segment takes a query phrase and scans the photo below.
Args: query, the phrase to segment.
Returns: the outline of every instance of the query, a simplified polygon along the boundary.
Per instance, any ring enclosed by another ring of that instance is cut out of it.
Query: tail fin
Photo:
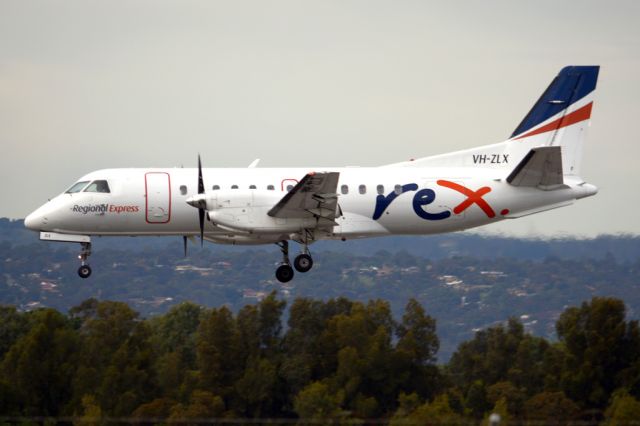
[[[540,158],[553,158],[553,167],[545,172],[548,177],[557,170],[561,170],[562,176],[579,176],[583,143],[591,114],[594,93],[600,66],[568,66],[562,69],[507,141],[439,155],[421,158],[413,161],[391,164],[387,166],[424,167],[468,167],[490,169],[507,173],[526,159],[522,166],[528,164],[527,169],[522,171],[528,174],[538,168]],[[526,158],[534,148],[553,146],[561,148],[547,151],[542,149],[537,155],[534,162],[530,164]],[[543,181],[556,181],[558,177],[552,179],[544,177]],[[531,183],[529,178],[520,184]]]
[[[560,146],[562,154],[563,175],[578,175],[582,156],[582,148],[590,118],[593,102],[593,94],[595,90],[600,66],[570,66],[563,68],[547,89],[511,135],[510,142],[523,143],[529,146]]]

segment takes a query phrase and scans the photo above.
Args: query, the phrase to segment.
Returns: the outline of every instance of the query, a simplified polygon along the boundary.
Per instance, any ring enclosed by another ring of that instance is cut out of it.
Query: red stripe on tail
[[[514,139],[515,140],[551,131],[554,131],[567,126],[586,120],[590,118],[593,102],[590,103],[573,112],[554,121],[546,125],[531,131]]]

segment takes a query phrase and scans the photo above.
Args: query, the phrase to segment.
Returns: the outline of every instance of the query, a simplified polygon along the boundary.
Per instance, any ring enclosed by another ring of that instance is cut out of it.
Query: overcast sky
[[[583,163],[583,177],[600,188],[600,194],[559,210],[486,227],[483,232],[524,236],[595,235],[603,233],[639,233],[640,142],[636,125],[640,120],[640,3],[636,1],[419,1],[184,1],[58,1],[0,0],[0,217],[22,218],[91,170],[110,167],[144,167],[195,166],[198,152],[207,167],[244,167],[259,157],[263,167],[328,165],[377,165],[504,141],[560,69],[567,64],[601,64],[601,71]]]

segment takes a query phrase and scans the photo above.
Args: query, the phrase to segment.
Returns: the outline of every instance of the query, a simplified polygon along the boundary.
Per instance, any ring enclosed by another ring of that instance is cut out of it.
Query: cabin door
[[[171,214],[171,199],[170,174],[163,172],[151,172],[145,174],[146,206],[146,219],[147,223],[156,223],[160,224],[169,222]]]

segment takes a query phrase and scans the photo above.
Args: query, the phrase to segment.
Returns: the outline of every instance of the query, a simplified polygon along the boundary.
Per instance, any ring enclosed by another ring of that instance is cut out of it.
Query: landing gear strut
[[[280,266],[276,270],[276,278],[281,282],[285,283],[291,281],[294,275],[294,271],[290,264],[288,247],[289,249],[289,244],[287,240],[284,240],[277,244],[281,249],[283,256],[283,260]]]
[[[80,255],[78,256],[81,261],[81,265],[78,270],[78,274],[82,279],[87,278],[91,275],[92,271],[89,265],[86,263],[87,259],[91,254],[91,242],[82,242],[81,245],[82,247]]]

